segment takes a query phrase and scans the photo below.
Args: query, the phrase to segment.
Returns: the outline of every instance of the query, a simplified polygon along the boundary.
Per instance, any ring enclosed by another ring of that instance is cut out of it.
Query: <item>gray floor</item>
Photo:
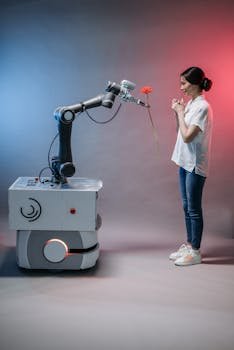
[[[1,222],[1,249],[0,272],[1,350],[22,349],[22,350],[53,349],[105,350],[138,349],[152,350],[159,349],[200,350],[234,350],[234,239],[207,232],[203,241],[203,264],[190,267],[176,267],[168,259],[168,255],[181,241],[180,233],[170,232],[164,228],[148,223],[147,227],[127,222],[117,223],[113,220],[106,220],[99,233],[99,240],[101,247],[101,254],[96,267],[86,271],[54,273],[43,271],[23,271],[17,268],[15,261],[15,233],[8,229],[6,217]]]

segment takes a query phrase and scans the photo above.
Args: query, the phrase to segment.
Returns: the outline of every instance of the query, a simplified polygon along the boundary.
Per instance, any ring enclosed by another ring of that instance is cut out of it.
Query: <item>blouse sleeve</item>
[[[198,126],[201,130],[203,132],[204,132],[208,116],[208,106],[199,106],[199,108],[194,111],[194,114],[191,120],[190,125],[194,125]]]

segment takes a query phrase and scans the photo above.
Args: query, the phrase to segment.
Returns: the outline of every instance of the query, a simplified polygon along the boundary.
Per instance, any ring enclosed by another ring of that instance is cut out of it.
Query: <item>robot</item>
[[[134,102],[141,106],[148,107],[144,102],[132,96],[130,92],[135,88],[135,84],[123,79],[120,84],[108,82],[105,93],[75,105],[59,107],[55,110],[54,116],[58,124],[59,150],[58,155],[49,160],[49,167],[52,173],[52,177],[20,177],[9,187],[9,227],[17,231],[16,242],[16,253],[17,263],[19,267],[27,269],[70,270],[83,270],[95,266],[99,255],[98,231],[102,223],[101,218],[97,211],[98,194],[104,184],[98,179],[78,178],[71,178],[75,173],[75,167],[72,160],[71,139],[72,125],[77,113],[81,113],[89,109],[101,106],[112,108],[117,95],[124,101]]]

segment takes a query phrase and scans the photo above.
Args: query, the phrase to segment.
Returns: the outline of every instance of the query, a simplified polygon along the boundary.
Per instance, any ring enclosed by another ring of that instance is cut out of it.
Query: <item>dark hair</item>
[[[197,67],[190,67],[180,74],[189,82],[189,83],[194,84],[199,86],[201,90],[205,90],[206,91],[210,90],[210,89],[212,85],[212,81],[206,77],[204,72],[201,68]]]

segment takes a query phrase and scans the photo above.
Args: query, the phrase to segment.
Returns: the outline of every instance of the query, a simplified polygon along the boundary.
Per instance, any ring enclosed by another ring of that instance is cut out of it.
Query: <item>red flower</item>
[[[153,90],[151,86],[143,86],[140,90],[141,93],[148,94],[152,92]]]

